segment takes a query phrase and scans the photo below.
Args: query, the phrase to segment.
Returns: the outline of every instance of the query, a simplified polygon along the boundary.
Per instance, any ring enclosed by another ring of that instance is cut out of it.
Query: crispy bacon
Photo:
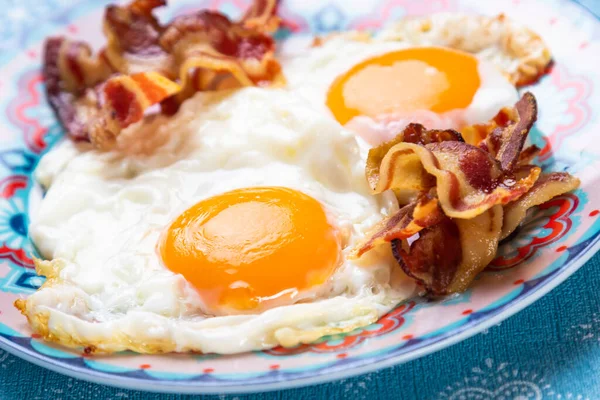
[[[428,292],[434,295],[443,295],[462,291],[466,289],[476,276],[480,272],[489,264],[496,254],[502,223],[503,208],[498,205],[471,219],[453,219],[446,217],[439,223],[421,231],[418,238],[410,244],[396,240],[392,244],[393,254],[406,274],[421,282]]]
[[[46,41],[44,52],[43,74],[48,101],[62,124],[66,129],[71,138],[78,141],[89,139],[85,128],[86,124],[85,116],[93,111],[93,101],[90,103],[90,98],[93,94],[91,88],[108,77],[112,73],[103,58],[93,58],[91,48],[83,42],[73,41],[60,37],[52,37]]]
[[[365,241],[356,246],[351,256],[357,258],[366,252],[378,245],[398,239],[407,239],[425,228],[439,223],[444,216],[438,206],[438,200],[428,195],[423,195],[413,202],[401,208],[398,212],[383,220],[372,229],[372,232],[368,233]]]
[[[516,104],[509,114],[509,122],[504,126],[497,126],[485,140],[485,145],[487,149],[501,164],[503,171],[512,171],[518,164],[520,155],[529,132],[537,118],[537,104],[535,98],[530,92],[526,92]]]
[[[112,147],[119,133],[127,127],[143,118],[145,110],[179,91],[180,86],[154,71],[134,74],[130,76],[122,75],[111,78],[103,86],[99,100],[101,107],[94,120],[89,134],[92,142],[101,149],[107,149]]]
[[[397,189],[401,188],[414,192],[418,192],[423,191],[435,184],[433,177],[426,173],[407,177],[395,174],[395,170],[405,168],[401,165],[396,165],[395,160],[391,160],[384,165],[383,160],[393,147],[400,143],[411,143],[423,145],[447,141],[454,141],[463,142],[462,136],[457,132],[453,130],[427,130],[422,124],[410,123],[395,138],[376,147],[369,150],[366,167],[366,173],[367,179],[374,193],[380,193],[390,188]],[[414,159],[405,159],[408,168],[418,160]],[[393,182],[395,178],[400,182]],[[388,169],[382,169],[383,165]]]
[[[479,148],[462,142],[451,141],[447,142],[433,143],[424,146],[410,143],[399,143],[392,147],[381,161],[378,178],[374,187],[376,194],[389,189],[402,190],[427,191],[435,185],[441,208],[447,216],[455,218],[473,218],[497,204],[504,204],[517,199],[532,187],[540,172],[539,167],[532,167],[526,177],[518,179],[504,173],[499,164],[490,154]],[[435,178],[433,186],[429,174]]]
[[[246,28],[243,24],[231,22],[227,17],[220,13],[211,11],[201,11],[194,14],[177,17],[170,25],[161,38],[161,44],[174,58],[183,89],[179,97],[180,102],[197,91],[270,84],[280,76],[280,66],[274,57],[275,43],[272,38],[258,31]]]
[[[532,163],[534,159],[538,156],[541,150],[540,148],[535,145],[532,145],[522,150],[521,154],[519,155],[518,164],[519,166],[528,165]]]
[[[46,43],[44,61],[44,75],[49,102],[72,139],[90,141],[99,148],[109,148],[121,130],[143,118],[144,112],[149,106],[160,102],[162,111],[171,114],[176,112],[181,102],[200,90],[214,90],[254,85],[264,85],[283,82],[279,64],[274,57],[275,41],[264,33],[276,29],[280,20],[276,16],[277,0],[256,0],[240,22],[232,22],[225,16],[217,12],[204,11],[179,17],[166,26],[161,26],[153,14],[154,9],[166,5],[166,0],[135,0],[126,6],[107,6],[104,18],[104,31],[107,38],[107,45],[96,58],[87,44],[62,38],[49,38]]]
[[[419,238],[410,244],[397,240],[392,241],[392,250],[395,257],[404,272],[422,284],[427,290],[437,294],[445,293],[447,288],[451,283],[456,273],[457,267],[462,257],[458,228],[452,220],[446,217],[440,223],[419,232]]]
[[[464,142],[464,141],[460,133],[450,129],[446,130],[430,129],[426,129],[423,125],[411,123],[402,131],[402,142],[424,145],[434,143],[438,143],[446,141],[453,141]]]
[[[513,107],[504,107],[491,120],[486,123],[466,126],[461,129],[461,134],[467,143],[476,146],[480,146],[487,150],[487,148],[483,145],[485,140],[491,133],[495,129],[499,127],[506,127],[511,121],[511,116],[514,115]]]
[[[499,111],[495,117],[486,124],[478,124],[465,127],[460,131],[470,145],[479,146],[494,156],[501,164],[503,170],[510,171],[519,165],[527,164],[536,156],[538,151],[535,146],[531,146],[524,151],[523,147],[529,132],[537,118],[537,104],[535,98],[530,92],[526,92],[513,107],[506,107]]]
[[[453,280],[451,285],[447,288],[447,293],[451,293],[460,292],[466,290],[477,274],[483,270],[496,256],[499,239],[503,221],[503,206],[497,205],[476,217],[471,219],[454,219],[457,225],[460,233],[460,239],[463,257],[462,257],[457,269],[457,273]]]
[[[540,177],[529,192],[516,201],[508,204],[505,208],[504,221],[501,235],[501,239],[508,237],[521,223],[525,219],[527,212],[530,208],[544,203],[555,197],[576,189],[580,183],[578,179],[567,173],[563,172],[553,172],[555,173],[545,174]]]
[[[486,127],[472,129],[477,132],[486,132],[479,148],[473,142],[465,143],[459,133],[448,130],[444,131],[428,130],[417,124],[411,124],[393,140],[370,150],[367,160],[366,175],[374,194],[393,189],[403,200],[413,198],[419,193],[436,187],[441,206],[447,216],[458,218],[473,218],[496,204],[505,204],[518,198],[530,189],[539,175],[540,168],[530,167],[526,176],[516,180],[512,173],[515,168],[526,163],[536,155],[535,147],[530,147],[524,155],[522,149],[528,133],[537,117],[537,109],[535,99],[531,93],[525,93],[512,109],[503,109]],[[471,140],[480,133],[468,132]]]
[[[460,134],[453,131],[434,131],[417,124],[410,124],[393,140],[370,150],[367,159],[366,176],[374,194],[393,189],[402,208],[395,214],[378,224],[354,250],[354,256],[359,257],[376,246],[390,242],[394,256],[405,273],[420,282],[431,294],[442,295],[465,290],[479,272],[483,270],[495,256],[499,241],[509,235],[523,220],[528,209],[577,187],[580,181],[566,173],[554,173],[538,178],[542,169],[530,163],[540,151],[536,146],[523,147],[529,131],[537,118],[536,101],[532,94],[526,92],[514,107],[502,109],[488,124],[469,127]]]
[[[279,0],[255,0],[240,21],[246,28],[264,32],[273,32],[278,28],[281,21],[277,15],[277,11]]]
[[[110,5],[106,8],[103,26],[107,41],[107,45],[104,51],[105,56],[114,70],[124,74],[129,74],[150,71],[160,72],[167,76],[172,77],[171,56],[163,50],[159,43],[160,38],[164,30],[152,13],[155,8],[166,5],[166,0],[135,0],[127,6]]]
[[[503,169],[501,163],[485,150],[464,142],[461,135],[454,131],[427,130],[419,124],[410,124],[394,139],[370,150],[367,158],[366,175],[373,192],[378,193],[391,189],[395,191],[402,204],[413,199],[421,193],[436,187],[441,206],[447,216],[458,218],[472,218],[497,204],[505,204],[516,199],[525,193],[533,185],[541,170],[535,166],[528,169],[529,174],[516,180],[511,172]],[[502,154],[506,154],[505,161],[514,146],[518,147],[514,138],[518,136],[519,141],[528,134],[517,134],[513,124],[506,123],[505,130],[511,132],[498,136],[498,150],[502,149]],[[501,145],[505,141],[511,141],[512,147]],[[512,160],[505,164],[512,169]],[[527,132],[532,126],[526,125]],[[517,161],[520,153],[516,153]]]
[[[63,122],[75,140],[89,140],[99,149],[109,149],[113,147],[116,138],[123,129],[143,118],[145,110],[180,90],[179,85],[154,72],[148,72],[131,75],[118,75],[108,79],[105,83],[94,88],[86,89],[83,95],[76,98],[70,97],[63,112],[73,112]],[[66,98],[70,94],[62,92],[58,95],[58,100]]]

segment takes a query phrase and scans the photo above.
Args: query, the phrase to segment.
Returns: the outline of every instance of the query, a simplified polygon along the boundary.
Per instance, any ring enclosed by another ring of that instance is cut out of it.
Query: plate
[[[435,0],[426,1],[388,0],[374,2],[334,0],[320,1],[284,0],[280,12],[285,22],[280,37],[345,29],[377,29],[385,23],[405,16],[447,11],[463,11],[490,14],[502,12],[540,33],[553,51],[556,61],[550,73],[530,89],[539,101],[540,117],[530,139],[544,150],[538,161],[546,170],[568,171],[582,179],[581,189],[554,199],[534,210],[525,226],[499,250],[498,256],[468,292],[439,301],[415,298],[399,306],[375,324],[346,334],[326,337],[314,344],[289,349],[281,348],[232,356],[182,354],[151,356],[127,352],[108,357],[87,357],[82,353],[46,343],[31,333],[24,319],[12,305],[15,299],[33,292],[44,280],[33,271],[33,249],[27,235],[29,215],[41,198],[41,192],[31,177],[37,160],[64,134],[44,98],[40,66],[42,39],[51,34],[71,35],[101,44],[100,19],[105,2],[49,0],[21,0],[0,18],[0,347],[25,359],[55,371],[95,382],[134,389],[186,393],[211,393],[264,391],[318,383],[364,373],[417,358],[462,340],[514,314],[545,294],[578,269],[600,248],[600,142],[596,136],[600,129],[600,122],[591,110],[600,109],[600,23],[582,7],[570,1],[516,0],[509,1]],[[173,2],[160,16],[166,18],[199,8],[214,7],[234,16],[248,5],[248,1],[237,0],[187,1]]]

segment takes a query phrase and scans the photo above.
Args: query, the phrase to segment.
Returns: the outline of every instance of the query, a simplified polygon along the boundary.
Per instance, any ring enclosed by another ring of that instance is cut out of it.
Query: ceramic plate
[[[49,34],[71,35],[101,44],[100,21],[105,1],[21,0],[0,14],[0,346],[21,357],[58,372],[101,383],[144,390],[205,393],[262,391],[317,383],[363,373],[417,358],[464,339],[519,311],[549,291],[574,272],[591,257],[600,246],[600,145],[600,120],[591,111],[600,108],[600,23],[582,7],[573,2],[553,0],[471,1],[452,0],[308,1],[284,1],[281,11],[286,27],[281,36],[349,29],[374,29],[403,16],[456,10],[489,14],[503,12],[540,33],[552,49],[556,62],[550,73],[531,89],[539,101],[540,117],[530,139],[544,150],[538,161],[546,170],[568,171],[582,179],[581,189],[557,198],[535,209],[527,223],[512,240],[501,247],[497,258],[468,292],[441,301],[409,300],[372,325],[343,335],[327,337],[314,344],[288,349],[281,348],[232,356],[198,355],[188,354],[153,356],[122,353],[109,357],[86,357],[81,353],[45,343],[30,332],[25,320],[12,305],[15,299],[33,292],[44,280],[33,271],[32,246],[27,236],[28,215],[40,200],[41,193],[31,175],[41,155],[64,134],[44,98],[40,68],[41,42]],[[172,4],[162,13],[165,18],[200,8],[218,8],[231,15],[237,15],[248,5],[248,0],[189,0]]]

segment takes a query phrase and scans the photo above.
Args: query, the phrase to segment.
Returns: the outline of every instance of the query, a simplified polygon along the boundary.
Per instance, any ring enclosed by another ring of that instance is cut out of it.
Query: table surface
[[[508,400],[553,399],[591,400],[600,398],[600,284],[600,252],[568,280],[530,307],[489,330],[444,350],[405,364],[373,373],[318,386],[252,395],[201,396],[206,399],[242,400],[247,399],[275,400],[312,398],[335,399],[422,399],[477,400],[500,399]],[[43,399],[149,399],[153,400],[198,398],[200,396],[178,396],[126,390],[90,383],[61,375],[29,363],[0,350],[0,400]],[[600,0],[579,0],[579,2],[600,17]]]

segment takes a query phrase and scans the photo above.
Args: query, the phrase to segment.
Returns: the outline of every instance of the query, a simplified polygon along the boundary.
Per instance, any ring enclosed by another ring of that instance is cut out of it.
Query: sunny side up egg
[[[325,335],[349,331],[373,322],[415,292],[414,283],[403,274],[386,247],[373,250],[357,260],[348,257],[353,248],[377,222],[398,209],[392,193],[373,197],[363,174],[367,147],[392,138],[409,122],[421,122],[429,128],[454,128],[491,119],[503,106],[511,106],[517,99],[517,91],[495,66],[470,54],[435,46],[415,47],[403,42],[372,38],[365,40],[353,33],[332,38],[317,46],[283,53],[282,66],[289,85],[284,89],[246,88],[231,92],[200,93],[184,104],[176,117],[158,117],[122,132],[116,151],[102,152],[67,140],[42,159],[36,175],[48,191],[32,221],[31,236],[46,261],[37,261],[38,272],[48,277],[44,286],[19,306],[36,332],[70,346],[93,346],[98,353],[128,350],[143,352],[193,351],[231,353],[311,342]]]
[[[290,91],[249,88],[227,93],[201,93],[185,103],[176,117],[162,117],[124,132],[118,142],[123,149],[104,153],[66,140],[42,159],[36,175],[48,191],[35,215],[29,232],[42,255],[50,261],[38,262],[38,271],[48,277],[47,283],[26,300],[26,312],[34,329],[67,345],[92,345],[97,352],[131,349],[139,352],[188,351],[231,353],[310,342],[328,334],[345,332],[373,322],[414,292],[414,284],[394,264],[389,248],[373,252],[357,261],[346,258],[352,248],[377,221],[397,209],[393,197],[371,195],[364,177],[364,163],[353,134],[342,129],[334,120],[315,110]]]
[[[386,40],[385,30],[381,35],[370,38],[358,36],[354,33],[333,36],[314,48],[298,50],[300,46],[292,42],[287,46],[288,54],[284,61],[286,76],[292,89],[306,97],[308,101],[331,115],[341,124],[355,133],[371,146],[390,140],[409,123],[420,123],[430,129],[451,129],[460,130],[463,126],[487,122],[503,107],[512,106],[518,99],[517,90],[494,64],[468,53],[443,47],[429,46],[412,46],[406,42]]]

